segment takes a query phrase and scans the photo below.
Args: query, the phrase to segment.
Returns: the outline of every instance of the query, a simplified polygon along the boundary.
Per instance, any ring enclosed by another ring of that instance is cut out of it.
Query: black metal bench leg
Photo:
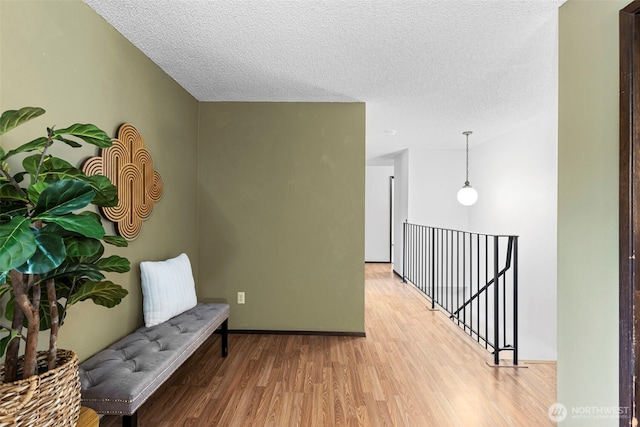
[[[122,427],[137,427],[137,411],[131,415],[123,415],[122,418]]]
[[[221,328],[221,347],[222,357],[226,357],[228,354],[228,319],[227,319],[222,323]]]

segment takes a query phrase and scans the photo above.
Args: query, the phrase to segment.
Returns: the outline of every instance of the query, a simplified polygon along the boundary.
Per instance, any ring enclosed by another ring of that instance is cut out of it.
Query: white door
[[[387,263],[391,262],[391,196],[390,179],[393,174],[393,166],[367,166],[366,171],[365,221],[365,262],[383,262]]]

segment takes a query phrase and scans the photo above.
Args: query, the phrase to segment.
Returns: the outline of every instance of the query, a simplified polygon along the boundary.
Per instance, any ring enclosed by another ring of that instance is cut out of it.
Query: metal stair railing
[[[450,319],[494,355],[494,364],[499,365],[501,351],[513,351],[513,365],[518,365],[518,236],[508,235],[494,235],[439,228],[405,222],[403,233],[403,282],[409,282],[431,300],[431,308],[435,309],[436,304],[449,315]]]

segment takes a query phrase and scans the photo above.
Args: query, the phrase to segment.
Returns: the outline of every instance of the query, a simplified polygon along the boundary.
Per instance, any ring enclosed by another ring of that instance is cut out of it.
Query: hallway
[[[404,284],[391,272],[389,264],[366,264],[366,337],[260,334],[231,334],[228,359],[219,358],[219,336],[212,337],[139,411],[140,426],[392,426],[425,427],[453,426],[492,427],[498,426],[537,427],[554,425],[547,415],[548,408],[556,399],[556,363],[525,363],[526,368],[494,368],[487,365],[492,356],[468,337],[442,313],[427,311],[427,300],[409,285]],[[101,426],[119,426],[120,417],[110,416],[102,418]]]

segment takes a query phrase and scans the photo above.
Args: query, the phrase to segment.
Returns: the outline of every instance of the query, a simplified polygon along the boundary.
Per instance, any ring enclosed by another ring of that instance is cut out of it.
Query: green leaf
[[[21,216],[26,217],[28,213],[28,208],[25,203],[20,201],[12,203],[8,200],[6,201],[0,201],[0,222],[7,222],[12,218],[16,216]]]
[[[93,265],[97,261],[104,255],[104,247],[101,240],[97,239],[91,239],[101,243],[95,247],[98,249],[93,254],[89,255],[73,256],[68,254],[67,260],[65,261],[66,263],[87,264]],[[73,234],[74,236],[65,238],[66,240],[77,239],[89,239],[85,237],[78,235],[75,233],[68,232],[69,234]]]
[[[0,356],[4,355],[6,351],[6,349],[12,340],[16,339],[21,337],[21,335],[18,331],[12,330],[11,330],[9,334],[1,339],[0,340]]]
[[[14,310],[15,296],[12,291],[8,294],[11,296],[7,299],[5,307],[5,319],[11,322],[13,319]]]
[[[78,215],[87,216],[93,218],[96,222],[101,223],[101,216],[95,212],[91,211],[85,211],[87,210],[80,212],[79,211]]]
[[[106,243],[110,244],[117,247],[126,247],[129,245],[128,244],[127,240],[123,237],[119,236],[114,236],[110,235],[108,236],[104,236],[102,240]]]
[[[130,262],[128,259],[118,256],[114,255],[109,257],[101,259],[96,262],[96,266],[102,271],[122,273],[130,271]]]
[[[81,263],[92,265],[94,267],[95,267],[95,263],[104,255],[104,246],[101,245],[98,251],[93,255],[86,257],[84,257],[76,258],[76,262]]]
[[[5,201],[9,200],[18,201],[22,201],[28,204],[28,199],[25,198],[25,194],[21,192],[16,188],[12,185],[7,183],[0,186],[0,200]]]
[[[59,235],[64,238],[75,235],[76,234],[68,231],[56,224],[50,223],[52,224],[46,224],[43,226],[43,230],[45,230],[45,228],[48,233],[54,233]]]
[[[111,308],[119,304],[124,297],[128,294],[128,291],[116,284],[110,281],[103,281],[99,282],[87,281],[72,295],[68,301],[69,306],[81,301],[90,299],[96,304]]]
[[[24,171],[16,173],[13,177],[14,179],[17,183],[21,183],[24,179],[24,176],[28,173]]]
[[[77,180],[61,180],[48,186],[41,194],[34,211],[34,215],[40,219],[44,219],[45,216],[49,218],[53,216],[64,215],[85,207],[90,203],[95,194],[94,190],[87,183]]]
[[[81,139],[88,143],[99,147],[100,148],[107,148],[112,145],[111,138],[103,131],[94,125],[90,124],[81,124],[77,123],[67,128],[58,130],[54,130],[54,136],[65,135],[71,135]]]
[[[67,178],[74,178],[78,176],[86,176],[83,172],[76,168],[68,162],[62,159],[47,154],[42,161],[42,165],[40,171],[39,170],[41,180],[47,179],[48,182],[58,181]],[[31,176],[35,178],[41,159],[41,154],[26,156],[22,163],[24,170],[28,172]]]
[[[50,305],[48,299],[45,299],[46,295],[43,291],[43,296],[40,301],[39,312],[39,321],[40,319],[39,330],[42,331],[49,330],[51,327],[51,320]],[[47,288],[43,286],[43,288]]]
[[[73,168],[53,169],[49,169],[45,168],[41,169],[39,176],[39,180],[42,180],[48,183],[51,183],[63,180],[77,180],[87,182],[87,178],[85,174],[80,170],[72,167]]]
[[[72,164],[65,160],[54,156],[48,155],[43,162],[43,170],[55,170],[76,169]]]
[[[106,176],[100,175],[87,176],[83,171],[72,166],[66,167],[58,161],[54,162],[45,162],[42,169],[40,170],[39,179],[40,180],[50,183],[66,179],[82,181],[90,185],[96,193],[91,203],[103,207],[117,206],[118,200],[117,189]]]
[[[64,242],[61,236],[53,233],[47,232],[45,226],[45,230],[32,229],[35,237],[37,247],[35,252],[23,265],[15,268],[20,272],[28,274],[44,274],[60,266],[66,257],[66,251]]]
[[[50,223],[54,223],[69,231],[75,232],[87,237],[101,239],[105,233],[103,226],[100,222],[96,221],[94,217],[86,215],[76,215],[70,214],[62,216],[56,215],[50,215],[45,213],[34,218]]]
[[[48,279],[67,278],[86,278],[95,281],[103,280],[105,276],[98,269],[95,265],[84,263],[70,263],[66,261],[56,269],[41,276],[41,280],[44,281]]]
[[[23,159],[22,163],[24,170],[30,174],[31,176],[35,176],[38,167],[40,162],[41,156],[42,158],[41,154],[36,154],[34,155],[28,156]]]
[[[12,322],[14,313],[14,307],[15,299],[12,291],[9,295],[9,297],[6,302],[4,310],[4,318],[10,323]]]
[[[1,298],[7,293],[12,291],[12,288],[10,284],[5,282],[1,282],[3,283],[0,283],[0,298]],[[6,275],[7,272],[3,273]]]
[[[30,200],[36,201],[39,200],[40,196],[44,190],[49,186],[44,182],[39,181],[29,186],[27,190],[28,195]]]
[[[24,152],[28,152],[43,149],[46,145],[49,140],[45,137],[40,137],[29,142],[24,144],[17,148],[13,150],[11,150],[5,155],[4,160],[12,156]]]
[[[81,144],[75,141],[70,140],[63,137],[59,135],[57,135],[52,138],[54,139],[63,142],[70,146],[74,148],[77,148],[82,146]]]
[[[24,107],[19,110],[9,110],[4,112],[0,118],[0,135],[1,135],[22,124],[45,113],[44,109],[37,107]]]
[[[8,271],[17,267],[23,264],[33,255],[37,248],[35,236],[30,227],[31,222],[30,219],[23,217],[13,217],[10,222],[4,224],[0,224],[0,271]]]
[[[66,251],[68,256],[75,257],[89,257],[96,254],[100,249],[102,247],[102,243],[96,239],[79,236],[75,237],[70,237],[65,239]]]
[[[118,191],[116,186],[112,184],[108,177],[101,175],[95,175],[87,177],[88,182],[96,192],[95,196],[92,203],[98,206],[105,207],[113,207],[118,205]]]

